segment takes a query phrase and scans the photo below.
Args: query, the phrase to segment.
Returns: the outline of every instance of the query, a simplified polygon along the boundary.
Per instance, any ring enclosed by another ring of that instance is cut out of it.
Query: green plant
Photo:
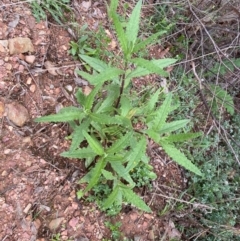
[[[51,239],[51,241],[61,241],[60,236],[61,236],[60,233],[57,233],[56,235],[55,233]]]
[[[114,240],[119,240],[119,239],[121,236],[121,232],[119,230],[120,226],[121,228],[121,223],[119,222],[114,223],[107,221],[105,222],[105,226],[109,228],[111,232],[111,238]]]
[[[132,170],[131,176],[133,180],[136,184],[136,187],[142,187],[146,186],[146,187],[151,189],[152,188],[152,184],[151,184],[153,179],[155,179],[155,173],[153,172],[153,168],[151,165],[147,165],[144,163],[139,163],[133,171]]]
[[[65,20],[64,13],[64,11],[70,11],[70,7],[68,5],[70,2],[70,0],[42,0],[40,1],[34,0],[30,3],[32,10],[33,16],[35,17],[38,22],[43,19],[45,20],[47,17],[46,12],[48,12],[54,19],[57,22],[61,25],[63,23],[61,22]]]
[[[50,240],[53,241],[61,241],[61,234],[59,233],[55,234],[54,234]],[[73,241],[71,239],[67,239],[66,241]]]
[[[127,202],[146,212],[152,211],[139,196],[134,193],[133,189],[136,185],[131,174],[140,163],[149,167],[149,159],[146,153],[149,138],[159,144],[172,159],[188,170],[202,176],[201,172],[180,150],[175,147],[175,143],[184,142],[192,138],[198,137],[200,133],[174,133],[187,125],[190,121],[186,119],[168,122],[169,114],[178,107],[172,104],[172,93],[166,95],[159,89],[150,95],[135,101],[131,97],[131,79],[155,73],[164,76],[169,76],[164,68],[175,62],[175,59],[148,60],[136,57],[137,53],[147,46],[154,39],[163,33],[159,32],[142,41],[138,36],[141,8],[141,0],[137,3],[125,27],[123,27],[116,12],[118,1],[113,0],[108,8],[109,16],[112,20],[122,52],[122,60],[113,66],[98,59],[85,55],[80,55],[81,59],[93,69],[91,74],[85,71],[78,71],[79,75],[88,81],[94,87],[89,95],[85,96],[80,88],[77,92],[76,98],[81,107],[65,107],[56,114],[38,118],[36,122],[68,122],[74,131],[71,135],[72,142],[69,150],[61,154],[64,157],[84,159],[89,171],[80,181],[80,183],[87,183],[86,189],[77,191],[77,197],[81,198],[98,184],[103,176],[111,190],[110,194],[102,203],[102,209],[107,210],[113,205],[121,206],[123,202]],[[157,176],[150,170],[150,178],[153,179]],[[134,123],[138,124],[141,128],[137,127]]]
[[[234,113],[234,107],[233,98],[232,96],[228,94],[228,92],[220,87],[221,86],[211,84],[210,86],[209,84],[209,90],[211,94],[208,95],[213,97],[212,98],[211,101],[209,101],[212,107],[213,112],[219,115],[220,114],[223,112],[223,106],[229,114],[233,115]]]
[[[80,55],[86,55],[91,56],[97,58],[101,58],[103,59],[108,58],[108,59],[114,56],[108,49],[108,45],[110,44],[111,40],[109,36],[107,35],[102,26],[100,26],[96,32],[94,32],[88,29],[88,25],[86,24],[79,29],[77,34],[80,36],[77,42],[73,41],[70,42],[70,47],[71,47],[69,52],[75,57],[81,59]]]
[[[206,126],[208,126],[206,135],[187,144],[182,143],[181,146],[191,161],[191,156],[194,156],[194,162],[201,167],[204,177],[197,176],[190,173],[185,174],[188,180],[188,188],[187,193],[194,197],[198,202],[216,208],[211,211],[205,210],[196,210],[188,211],[188,215],[185,215],[183,220],[179,219],[178,223],[184,227],[182,231],[188,240],[211,241],[215,241],[240,240],[238,231],[235,226],[239,221],[240,214],[239,213],[240,202],[239,197],[239,175],[235,170],[239,168],[239,164],[235,161],[237,155],[238,158],[240,153],[239,145],[240,141],[239,128],[240,115],[235,111],[232,113],[228,111],[232,116],[222,115],[221,124],[226,131],[229,142],[227,146],[219,132],[218,126],[212,125],[213,128],[208,132],[211,121],[207,117],[208,113],[197,107],[202,105],[202,101],[196,93],[198,93],[198,86],[190,74],[184,74],[183,70],[179,68],[179,70],[175,77],[178,80],[182,77],[182,81],[178,81],[175,91],[175,99],[180,100],[181,106],[174,112],[174,116],[171,116],[174,120],[186,116],[190,116],[193,120],[192,122],[198,130]],[[216,113],[211,104],[211,98],[216,98],[219,108],[224,107],[227,112],[227,107],[221,102],[232,103],[229,107],[233,109],[233,98],[228,94],[232,94],[229,90],[222,92],[222,88],[215,85],[208,87],[208,92],[204,92],[206,99],[214,114]],[[160,211],[160,215],[166,215],[173,210],[175,215],[177,212],[177,207],[173,207],[167,204],[164,209]],[[230,150],[229,145],[234,150],[235,154]],[[212,92],[209,91],[212,87]],[[225,120],[224,116],[228,117]],[[225,101],[229,98],[228,102]],[[188,155],[187,152],[192,154]]]

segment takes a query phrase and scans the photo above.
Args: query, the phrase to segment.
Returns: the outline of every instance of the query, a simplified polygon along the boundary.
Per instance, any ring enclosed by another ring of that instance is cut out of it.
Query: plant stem
[[[124,70],[124,74],[121,75],[121,84],[120,93],[118,99],[116,103],[115,108],[118,109],[120,102],[122,94],[124,89],[125,81],[126,73],[125,75],[127,68],[128,65],[127,62],[125,62]]]

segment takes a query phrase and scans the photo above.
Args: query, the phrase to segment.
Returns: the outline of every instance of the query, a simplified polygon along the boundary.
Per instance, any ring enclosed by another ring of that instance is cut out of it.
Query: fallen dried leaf
[[[55,231],[58,227],[59,229],[59,227],[64,219],[65,218],[57,218],[53,220],[49,223],[49,228],[51,231]]]
[[[8,27],[11,29],[15,28],[18,24],[20,19],[19,15],[17,13],[13,21],[9,22]]]
[[[88,10],[91,6],[91,0],[89,1],[83,1],[81,5],[81,6],[83,9],[83,11],[87,12]]]
[[[46,61],[44,64],[45,68],[47,69],[49,73],[55,76],[59,75],[58,74],[56,70],[55,64],[50,61]]]

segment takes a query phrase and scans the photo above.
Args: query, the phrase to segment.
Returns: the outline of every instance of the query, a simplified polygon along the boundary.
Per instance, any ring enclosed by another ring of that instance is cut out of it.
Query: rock
[[[11,70],[12,69],[12,65],[10,63],[6,63],[5,66],[5,67],[7,70]]]
[[[5,149],[4,152],[5,155],[7,155],[11,153],[11,149]]]
[[[134,241],[141,241],[141,236],[134,236]]]
[[[1,176],[7,176],[8,174],[6,170],[4,170],[1,174]]]
[[[69,224],[75,231],[77,226],[77,225],[79,221],[79,218],[77,218],[73,217],[69,222]]]
[[[64,219],[62,216],[61,218],[57,218],[52,220],[49,224],[50,225],[48,225],[50,230],[53,231],[54,231],[59,228]]]
[[[13,102],[9,104],[6,104],[6,112],[8,119],[14,123],[16,125],[21,127],[22,126],[28,121],[29,117],[29,115],[27,109],[22,105],[16,102]]]
[[[155,238],[153,230],[150,230],[148,236],[149,239],[151,240],[155,240]]]
[[[9,51],[11,55],[16,54],[25,53],[29,51],[29,52],[33,52],[34,50],[33,44],[29,38],[17,37],[16,38],[10,39],[9,38],[8,43]]]
[[[65,88],[68,92],[72,92],[73,91],[73,87],[70,85],[66,85]]]
[[[6,83],[2,81],[0,81],[0,90],[4,90],[6,87]],[[1,79],[1,74],[0,77]]]
[[[75,239],[75,241],[89,241],[89,239],[84,237],[80,238]]]
[[[32,141],[30,136],[27,136],[23,138],[22,141],[24,143],[31,143]]]
[[[32,78],[30,77],[28,77],[26,82],[29,86],[32,82]]]
[[[130,217],[132,221],[133,221],[137,220],[138,216],[138,214],[134,212],[130,214]]]
[[[148,214],[144,214],[143,216],[147,219],[152,219],[152,215]]]
[[[32,84],[29,89],[30,89],[31,92],[34,93],[36,89],[36,85]]]
[[[29,56],[25,56],[25,61],[30,64],[33,64],[36,58],[34,55],[27,55]]]
[[[2,49],[4,50],[0,52],[6,52],[6,51],[8,47],[8,40],[0,40],[0,47],[4,48]]]
[[[23,211],[23,213],[28,214],[29,210],[31,209],[32,205],[30,202],[25,208]]]
[[[3,102],[1,100],[0,103],[0,118],[2,118],[4,113],[5,107]]]

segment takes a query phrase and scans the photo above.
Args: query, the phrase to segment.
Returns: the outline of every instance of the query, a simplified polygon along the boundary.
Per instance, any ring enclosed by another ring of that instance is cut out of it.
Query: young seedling
[[[81,179],[79,183],[87,183],[86,189],[78,191],[77,195],[79,199],[85,195],[104,178],[107,182],[111,190],[110,194],[101,204],[102,209],[107,210],[113,205],[120,206],[125,202],[129,203],[146,212],[151,212],[150,207],[133,191],[136,184],[131,175],[140,164],[145,165],[149,177],[153,180],[156,176],[149,164],[149,158],[146,151],[149,138],[160,145],[171,158],[186,169],[202,176],[201,171],[179,150],[175,146],[175,142],[182,142],[199,136],[199,133],[185,133],[179,134],[179,130],[187,125],[189,120],[185,119],[172,122],[168,122],[168,116],[177,107],[172,105],[172,93],[165,95],[160,89],[141,103],[132,100],[131,93],[131,82],[133,78],[145,76],[153,73],[166,77],[170,74],[163,69],[177,61],[173,59],[149,60],[137,57],[137,53],[163,33],[161,31],[144,40],[139,39],[138,35],[142,2],[137,3],[125,27],[122,24],[117,13],[118,0],[112,0],[108,10],[109,16],[113,23],[122,54],[122,61],[111,65],[99,59],[84,55],[80,55],[81,59],[92,68],[92,73],[81,70],[77,73],[94,87],[87,97],[80,88],[76,94],[76,98],[81,107],[65,107],[56,114],[38,118],[36,122],[68,122],[73,131],[70,137],[72,141],[69,150],[60,155],[70,158],[77,158],[84,160],[87,167],[92,167],[86,175]],[[136,129],[133,123],[141,123],[142,129]],[[161,104],[160,99],[164,99]]]

